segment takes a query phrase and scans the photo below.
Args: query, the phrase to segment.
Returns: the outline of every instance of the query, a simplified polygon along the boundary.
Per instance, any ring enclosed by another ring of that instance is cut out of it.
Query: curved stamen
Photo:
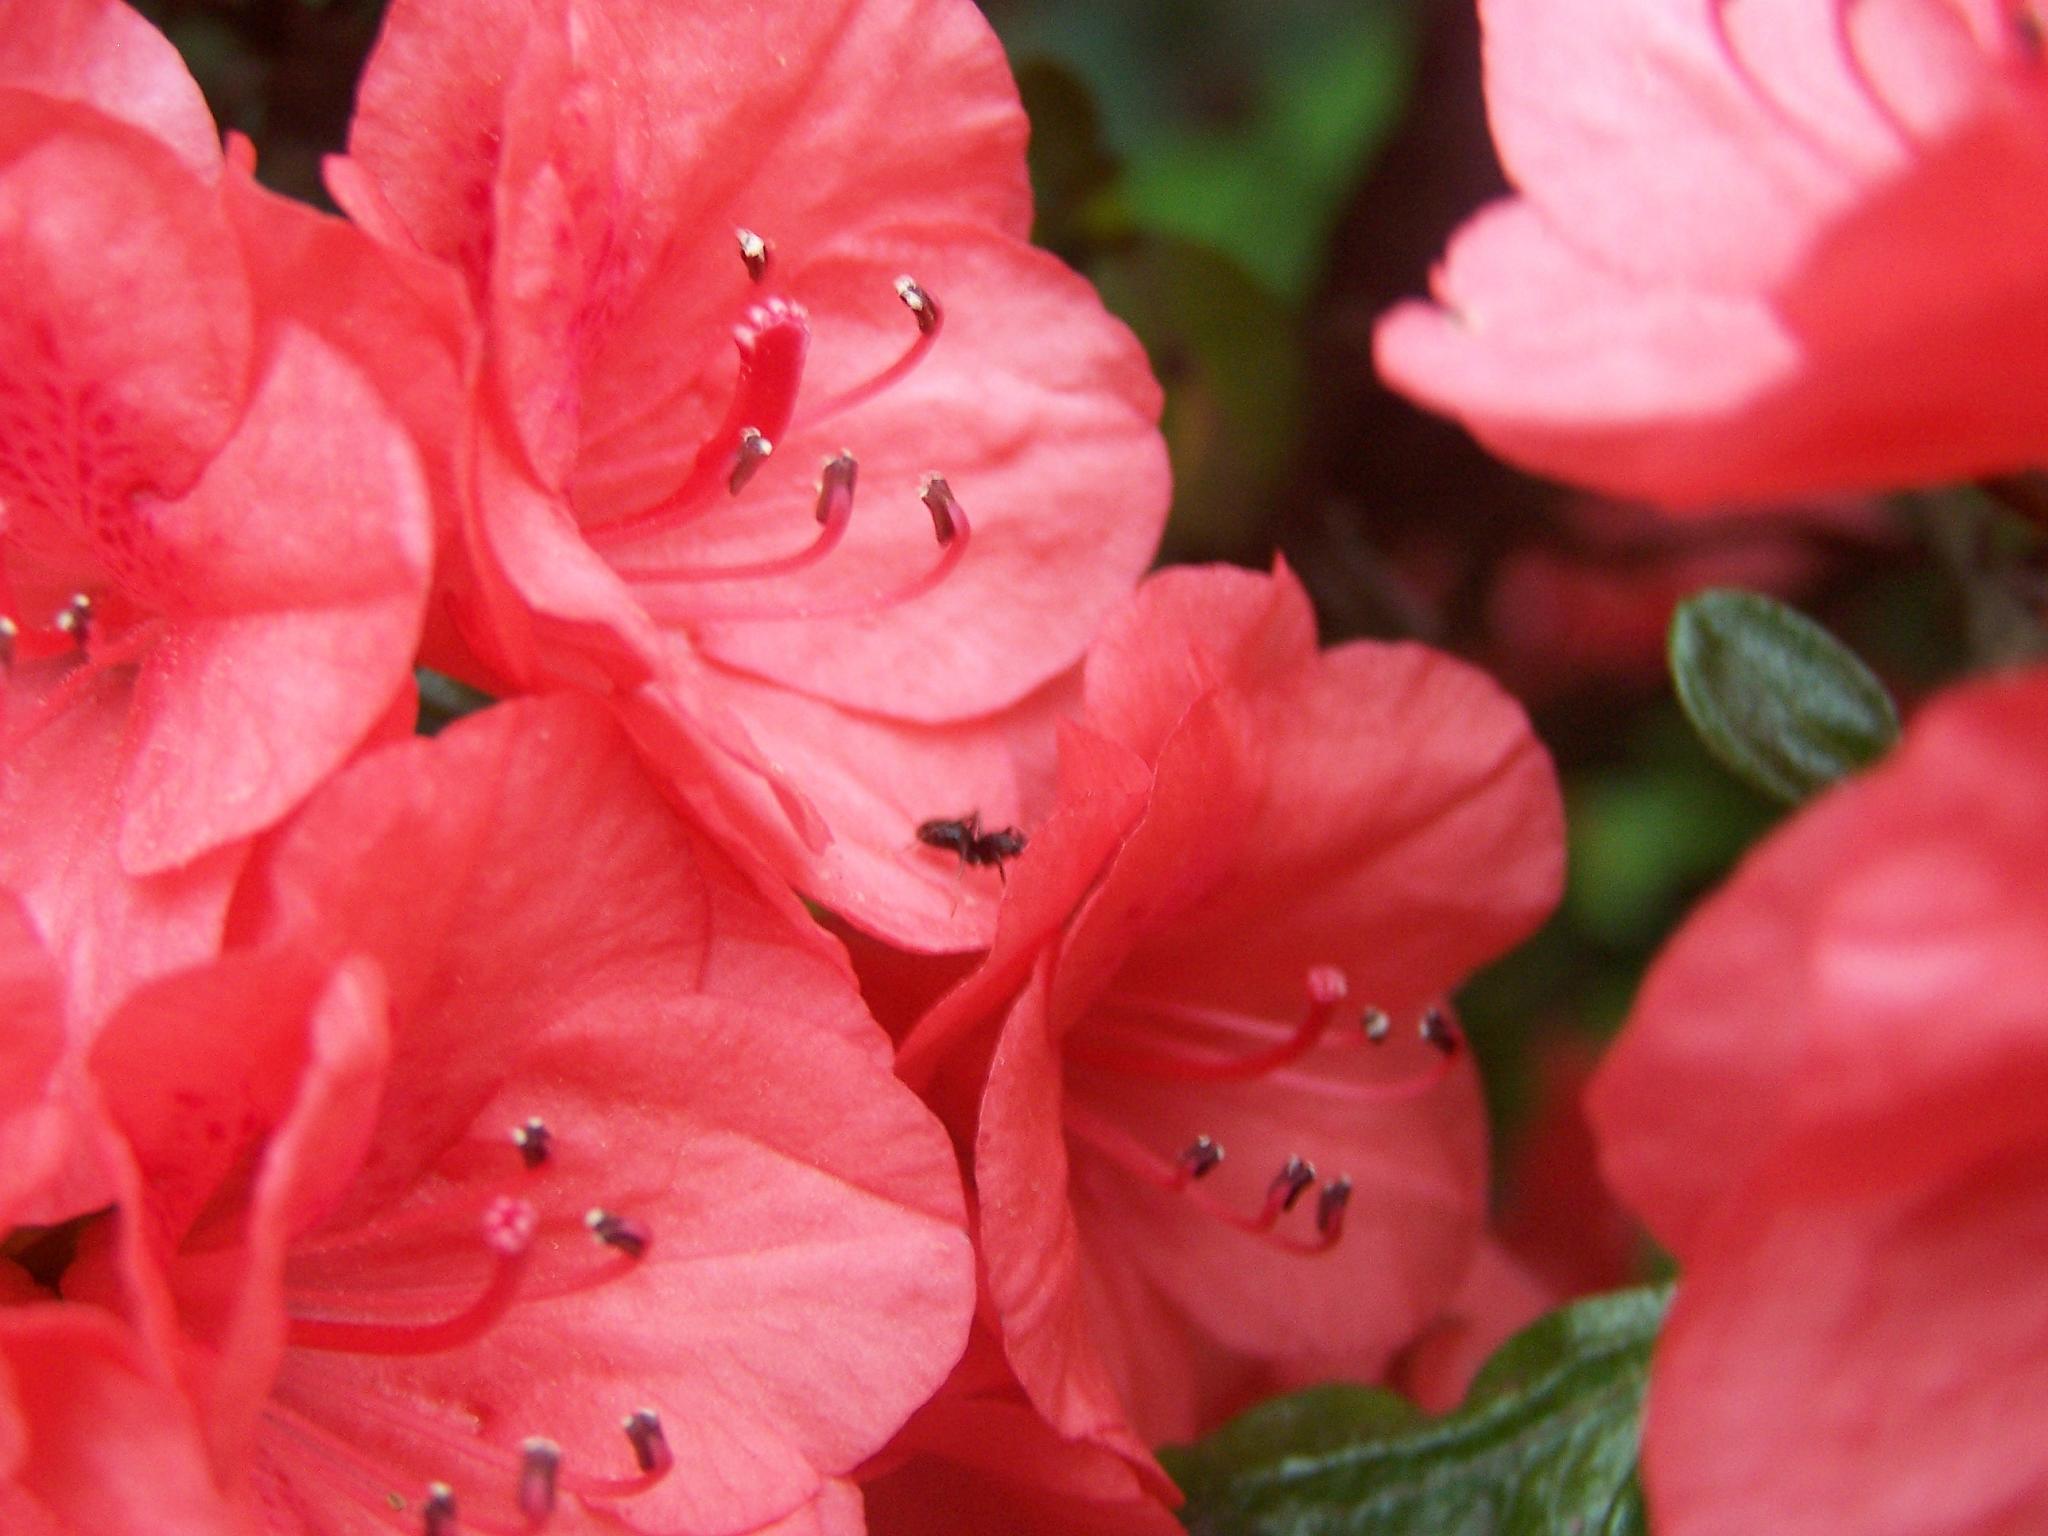
[[[453,1491],[447,1483],[436,1482],[429,1485],[428,1495],[421,1507],[423,1536],[457,1536],[457,1508]]]
[[[552,1156],[553,1135],[541,1117],[533,1116],[512,1130],[511,1138],[527,1169],[538,1169],[547,1163]]]
[[[694,603],[683,595],[670,600],[657,594],[642,600],[647,612],[656,619],[688,623],[765,622],[865,617],[909,602],[942,585],[965,556],[972,536],[966,514],[941,475],[926,475],[920,494],[930,514],[941,548],[940,557],[917,578],[893,591],[880,596],[777,605],[764,603],[715,606]]]
[[[822,561],[840,544],[850,525],[858,467],[851,453],[844,452],[826,461],[821,472],[816,515],[821,531],[802,549],[786,556],[735,565],[670,565],[647,568],[622,568],[620,573],[632,582],[683,582],[771,578],[801,570]]]
[[[1305,985],[1309,1001],[1302,1020],[1282,1042],[1268,1049],[1233,1058],[1135,1045],[1096,1043],[1077,1037],[1067,1044],[1070,1059],[1111,1070],[1176,1081],[1236,1081],[1260,1078],[1309,1053],[1336,1017],[1349,989],[1342,971],[1326,965],[1310,969]],[[1136,1017],[1230,1028],[1261,1034],[1271,1027],[1266,1021],[1239,1014],[1162,1000],[1112,998],[1107,1001],[1113,1011]]]
[[[1442,1008],[1430,1007],[1422,1016],[1418,1028],[1420,1038],[1448,1058],[1455,1057],[1460,1048],[1461,1037],[1455,1024]]]
[[[36,701],[19,723],[8,722],[0,752],[12,752],[62,715],[74,700],[107,671],[138,661],[163,631],[163,620],[144,618],[109,638],[82,617],[67,627],[63,618],[89,610],[89,600],[79,595],[48,629],[27,630],[0,618],[0,660],[10,669],[15,660],[38,661],[76,655],[83,658]]]
[[[345,1353],[410,1356],[440,1353],[472,1343],[486,1335],[512,1306],[531,1248],[531,1241],[538,1219],[533,1207],[525,1201],[502,1198],[493,1202],[484,1215],[484,1240],[494,1259],[493,1273],[483,1292],[464,1310],[446,1319],[426,1324],[398,1324],[296,1317],[289,1318],[287,1340],[290,1346]]]
[[[593,1207],[584,1216],[585,1225],[597,1241],[635,1261],[644,1258],[652,1242],[652,1233],[644,1224],[598,1207]]]
[[[910,374],[936,345],[943,323],[943,311],[930,292],[907,274],[894,280],[896,295],[915,320],[917,335],[908,348],[879,373],[827,400],[802,418],[802,428],[814,427],[836,416],[866,404]]]
[[[742,260],[750,279],[757,284],[765,281],[772,258],[773,244],[751,229],[742,227],[735,231]]]
[[[810,342],[809,320],[800,306],[775,297],[751,308],[733,336],[741,358],[738,377],[724,420],[699,449],[688,477],[673,493],[650,507],[610,522],[585,525],[584,535],[599,546],[637,539],[685,525],[715,505],[717,488],[724,482],[730,495],[737,493],[790,428]]]
[[[1319,1194],[1316,1212],[1316,1227],[1326,1244],[1334,1245],[1341,1237],[1343,1220],[1351,1198],[1353,1187],[1350,1178],[1341,1176],[1324,1186]]]
[[[563,1472],[560,1481],[561,1486],[585,1498],[620,1499],[643,1493],[661,1481],[674,1466],[674,1458],[662,1429],[659,1414],[653,1408],[642,1408],[626,1416],[621,1426],[632,1448],[639,1473],[632,1477],[604,1478]]]
[[[755,427],[747,426],[741,430],[739,441],[734,451],[735,455],[733,466],[727,480],[728,495],[738,496],[762,465],[773,455],[774,443]]]
[[[562,1460],[561,1448],[553,1442],[542,1437],[531,1437],[522,1443],[516,1502],[521,1513],[532,1525],[540,1526],[551,1516],[555,1507],[557,1482]]]
[[[1349,1180],[1335,1180],[1318,1201],[1318,1237],[1310,1242],[1276,1230],[1279,1219],[1292,1209],[1317,1179],[1313,1167],[1300,1157],[1290,1158],[1270,1184],[1259,1213],[1249,1217],[1222,1203],[1196,1182],[1183,1161],[1166,1162],[1119,1125],[1069,1100],[1063,1111],[1064,1130],[1107,1161],[1148,1184],[1179,1196],[1207,1217],[1303,1257],[1321,1254],[1333,1247],[1341,1234],[1341,1210],[1349,1198]],[[1322,1212],[1325,1201],[1333,1203],[1330,1225],[1323,1225]],[[1347,1192],[1336,1196],[1328,1192],[1341,1184]]]
[[[1178,1161],[1178,1176],[1183,1184],[1206,1177],[1223,1163],[1226,1154],[1222,1146],[1205,1133],[1198,1136],[1180,1155]]]

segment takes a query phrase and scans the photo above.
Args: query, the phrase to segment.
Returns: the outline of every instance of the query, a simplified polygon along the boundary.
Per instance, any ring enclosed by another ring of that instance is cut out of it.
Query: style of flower
[[[2040,877],[2048,852],[2048,672],[2038,670],[1959,688],[1925,707],[1888,761],[1804,810],[1758,849],[1680,931],[1653,967],[1629,1024],[1595,1082],[1589,1103],[1612,1184],[1678,1258],[1683,1278],[1652,1366],[1643,1455],[1654,1527],[1677,1536],[1763,1531],[1799,1536],[2003,1536],[2048,1522],[2048,1479],[2038,1455],[2048,1377],[2048,1298],[2029,1259],[2048,1238],[2048,987],[2048,892]]]
[[[496,707],[438,737],[373,751],[332,780],[259,852],[239,893],[229,954],[138,989],[100,1037],[93,1061],[109,1116],[130,1149],[113,1239],[89,1247],[61,1281],[67,1299],[139,1317],[197,1406],[215,1481],[277,1536],[565,1531],[854,1533],[860,1500],[848,1477],[941,1382],[962,1349],[974,1292],[956,1168],[941,1127],[891,1076],[887,1042],[861,1008],[843,959],[792,898],[777,905],[664,803],[599,705],[567,698]]]
[[[2037,405],[2048,384],[2048,267],[2037,258],[2048,236],[2048,69],[2040,13],[2031,0],[1591,0],[1483,0],[1487,98],[1496,145],[1518,195],[1483,210],[1457,235],[1433,280],[1436,305],[1405,304],[1380,323],[1379,369],[1394,387],[1461,421],[1488,447],[1522,466],[1623,496],[1688,506],[1840,488],[1875,489],[2032,469],[2048,458],[2048,418]]]
[[[67,1027],[77,1046],[136,980],[203,959],[217,948],[226,900],[247,839],[276,822],[405,703],[429,576],[431,512],[414,453],[372,387],[328,345],[262,304],[224,206],[222,152],[195,87],[165,40],[113,0],[6,0],[0,4],[0,667],[0,882],[20,896],[63,973]]]
[[[1472,968],[1528,933],[1555,899],[1561,875],[1560,807],[1550,765],[1515,704],[1470,668],[1416,645],[1351,644],[1318,656],[1307,599],[1293,577],[1215,569],[1161,573],[1106,628],[1087,664],[1083,718],[1064,735],[1060,803],[1013,874],[990,957],[915,1026],[899,1051],[898,1073],[928,1088],[970,1155],[986,1293],[1007,1359],[1032,1404],[1061,1435],[1111,1447],[1146,1467],[1145,1445],[1192,1436],[1262,1391],[1342,1374],[1376,1377],[1454,1292],[1480,1238],[1485,1177],[1484,1121],[1470,1060],[1444,997]]]
[[[450,512],[463,560],[442,573],[445,598],[473,652],[463,670],[497,692],[569,684],[608,692],[698,815],[860,927],[917,950],[965,949],[985,940],[999,881],[960,881],[916,848],[918,824],[975,805],[999,827],[1019,808],[1002,719],[1065,669],[1150,558],[1168,495],[1156,389],[1138,347],[1071,272],[1030,245],[1024,121],[998,43],[967,0],[859,0],[731,6],[658,0],[400,0],[366,71],[348,156],[329,175],[337,197],[367,230],[460,271],[474,307],[474,385],[460,430],[468,491]]]

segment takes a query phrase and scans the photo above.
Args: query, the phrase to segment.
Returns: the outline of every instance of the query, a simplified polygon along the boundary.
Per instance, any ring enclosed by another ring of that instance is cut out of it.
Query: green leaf
[[[1261,1405],[1194,1447],[1168,1450],[1162,1458],[1189,1498],[1182,1515],[1193,1536],[1644,1536],[1646,1528],[1636,1474],[1641,1404],[1651,1349],[1669,1300],[1668,1286],[1598,1297],[1552,1314],[1509,1341],[1485,1366],[1458,1411],[1439,1420],[1422,1419],[1401,1399],[1371,1388],[1327,1387]]]
[[[1882,684],[1859,659],[1822,627],[1785,605],[1758,594],[1723,589],[1702,593],[1677,610],[1669,637],[1669,659],[1679,698],[1698,733],[1715,755],[1751,785],[1794,804],[1876,759],[1898,738],[1898,712]]]

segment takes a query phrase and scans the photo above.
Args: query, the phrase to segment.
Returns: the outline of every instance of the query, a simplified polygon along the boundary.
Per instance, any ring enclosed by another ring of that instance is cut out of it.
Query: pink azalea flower
[[[324,342],[260,304],[223,203],[222,155],[195,87],[167,43],[112,0],[0,0],[0,660],[0,882],[20,895],[64,974],[66,1026],[79,1043],[134,982],[212,953],[245,841],[283,816],[404,705],[428,578],[430,511],[413,451],[370,385]]]
[[[574,1531],[854,1533],[861,1525],[851,1474],[936,1387],[963,1348],[973,1276],[954,1161],[940,1126],[891,1076],[888,1044],[862,1009],[842,957],[792,899],[779,906],[664,804],[598,706],[559,700],[502,706],[439,737],[375,751],[331,781],[261,853],[237,899],[232,954],[138,988],[101,1036],[93,1059],[111,1118],[127,1141],[119,1241],[93,1244],[62,1281],[67,1297],[122,1310],[197,1403],[213,1479],[275,1533]]]
[[[1591,1107],[1611,1182],[1678,1257],[1684,1277],[1651,1370],[1644,1471],[1655,1529],[1678,1536],[1767,1531],[1779,1536],[2003,1536],[2048,1522],[2048,1483],[2039,1454],[2048,1390],[2048,1297],[2030,1260],[2048,1239],[2048,1019],[2043,956],[2048,954],[2047,830],[2038,810],[2048,779],[2048,671],[1964,687],[1928,706],[1886,763],[1810,807],[1763,844],[1680,932],[1653,968],[1627,1028],[1594,1085]]]
[[[662,0],[397,3],[363,83],[349,159],[332,168],[333,189],[367,229],[457,267],[475,305],[477,361],[458,520],[469,565],[446,578],[479,680],[499,690],[569,684],[610,689],[699,814],[857,924],[914,949],[970,948],[987,933],[996,882],[958,883],[913,851],[919,823],[974,807],[999,822],[1016,817],[1019,795],[999,719],[1068,666],[1150,557],[1168,495],[1155,388],[1138,347],[1071,272],[1027,244],[1026,127],[998,43],[967,0],[869,0],[733,7]]]
[[[2048,459],[2048,421],[2037,404],[2048,384],[2048,264],[2048,71],[2036,7],[2016,0],[1631,0],[1484,0],[1487,99],[1500,157],[1520,195],[1483,210],[1456,237],[1433,282],[1436,305],[1405,304],[1381,322],[1378,365],[1393,386],[1462,421],[1493,451],[1535,470],[1626,496],[1690,505],[1842,487],[1875,488],[2024,469]]]
[[[899,1052],[899,1073],[929,1088],[970,1148],[986,1289],[1007,1358],[1031,1403],[1061,1435],[1111,1446],[1144,1466],[1144,1445],[1189,1437],[1259,1392],[1339,1375],[1374,1376],[1442,1307],[1472,1259],[1483,1216],[1484,1122],[1473,1072],[1443,998],[1474,967],[1526,934],[1555,899],[1561,874],[1560,806],[1550,765],[1514,704],[1472,669],[1420,647],[1354,644],[1318,656],[1307,599],[1293,577],[1209,569],[1158,575],[1106,629],[1087,665],[1085,725],[1067,731],[1061,803],[1013,874],[990,958],[918,1024]]]

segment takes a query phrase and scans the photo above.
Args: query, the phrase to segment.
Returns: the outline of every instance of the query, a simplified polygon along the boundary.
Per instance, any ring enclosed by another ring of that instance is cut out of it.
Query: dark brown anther
[[[934,473],[924,476],[919,495],[931,515],[937,540],[942,547],[951,543],[957,532],[955,513],[958,504],[945,477]]]
[[[646,1475],[664,1472],[673,1464],[673,1457],[664,1435],[658,1413],[652,1408],[642,1408],[625,1417],[621,1425],[630,1442],[639,1470]]]
[[[1305,1192],[1317,1181],[1313,1165],[1298,1156],[1291,1156],[1269,1186],[1267,1203],[1276,1205],[1280,1212],[1291,1211]]]
[[[932,295],[910,276],[905,275],[895,279],[895,290],[899,298],[913,315],[921,335],[929,336],[937,329],[941,318],[938,306]]]
[[[89,644],[93,604],[90,596],[84,593],[78,593],[73,595],[56,617],[55,624],[58,629],[68,636],[82,649]]]
[[[598,1241],[636,1260],[644,1257],[652,1243],[651,1232],[642,1224],[599,1208],[593,1208],[585,1215],[585,1224]]]
[[[1316,1212],[1316,1225],[1318,1232],[1333,1241],[1340,1233],[1344,1215],[1352,1193],[1352,1183],[1348,1177],[1339,1177],[1324,1186],[1319,1194]]]
[[[16,645],[20,634],[19,627],[11,618],[0,616],[0,669],[11,670],[13,665]]]
[[[1199,1179],[1205,1177],[1224,1161],[1225,1153],[1221,1145],[1207,1135],[1200,1135],[1180,1154],[1179,1165],[1189,1179]]]
[[[850,451],[844,450],[825,461],[821,470],[816,507],[816,520],[821,526],[829,523],[835,514],[847,515],[857,482],[857,462]]]
[[[517,1496],[518,1508],[528,1520],[536,1524],[546,1520],[554,1510],[557,1480],[562,1458],[560,1447],[546,1438],[534,1437],[523,1441]]]
[[[772,244],[751,229],[739,228],[736,232],[740,253],[750,279],[757,284],[765,281],[773,251]]]
[[[773,453],[775,445],[756,428],[748,427],[742,430],[736,452],[734,465],[728,480],[729,495],[738,495]]]
[[[1447,1057],[1455,1056],[1459,1048],[1459,1034],[1456,1026],[1441,1008],[1432,1007],[1423,1014],[1419,1026],[1420,1037]]]
[[[421,1507],[423,1536],[457,1536],[457,1516],[455,1498],[452,1490],[447,1484],[438,1482],[430,1484],[427,1498]]]
[[[527,1169],[538,1169],[550,1160],[552,1148],[552,1132],[538,1116],[530,1118],[511,1132],[511,1138]]]
[[[1390,1036],[1392,1025],[1391,1016],[1382,1008],[1368,1008],[1361,1017],[1361,1026],[1367,1040],[1374,1044],[1384,1043]]]

